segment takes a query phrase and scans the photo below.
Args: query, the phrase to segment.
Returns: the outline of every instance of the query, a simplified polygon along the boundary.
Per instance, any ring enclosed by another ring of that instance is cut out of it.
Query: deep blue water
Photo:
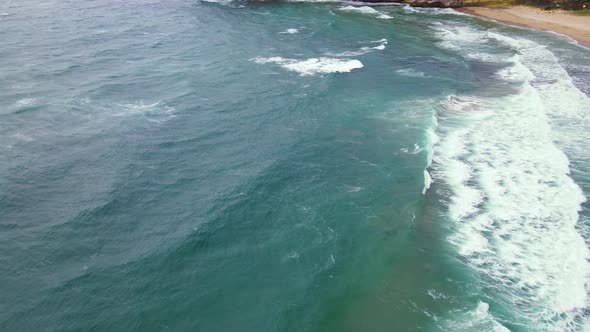
[[[587,228],[589,220],[590,154],[586,149],[590,134],[590,51],[563,36],[495,24],[448,10],[324,3],[289,3],[205,2],[194,0],[75,1],[27,0],[0,2],[0,331],[582,331],[589,326],[588,287],[590,271]]]

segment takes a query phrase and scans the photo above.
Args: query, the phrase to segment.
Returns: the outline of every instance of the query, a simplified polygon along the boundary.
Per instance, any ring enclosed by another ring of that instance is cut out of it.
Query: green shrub
[[[540,7],[547,9],[554,9],[577,10],[581,10],[590,9],[590,0],[517,0],[516,2],[520,4],[524,4],[529,5]]]

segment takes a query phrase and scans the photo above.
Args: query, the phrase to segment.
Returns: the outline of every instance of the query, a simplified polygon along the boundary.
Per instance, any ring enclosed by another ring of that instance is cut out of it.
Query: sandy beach
[[[522,6],[516,6],[508,8],[496,8],[472,7],[457,9],[462,12],[494,20],[505,23],[548,31],[551,31],[566,35],[576,40],[581,44],[590,48],[590,16],[578,16],[562,11],[544,11],[537,8]]]

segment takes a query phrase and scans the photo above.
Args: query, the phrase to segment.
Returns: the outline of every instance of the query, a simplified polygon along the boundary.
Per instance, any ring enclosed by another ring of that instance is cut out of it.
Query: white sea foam
[[[380,14],[376,17],[379,19],[384,19],[388,20],[389,19],[393,19],[393,17],[389,15],[385,14]]]
[[[30,106],[35,104],[36,103],[36,99],[34,98],[25,98],[18,100],[15,104],[15,106],[18,108],[22,108]]]
[[[282,32],[279,33],[286,34],[295,34],[299,32],[299,30],[294,28],[290,28]]]
[[[577,89],[567,71],[560,65],[558,60],[553,53],[544,46],[529,40],[511,38],[497,33],[489,32],[489,39],[511,48],[518,54],[520,60],[536,77],[530,82],[539,93],[546,112],[555,124],[554,137],[567,152],[574,157],[587,158],[587,143],[590,139],[590,118],[587,113],[590,108],[590,98]]]
[[[509,332],[511,331],[497,321],[497,320],[489,311],[489,304],[480,300],[475,308],[463,314],[451,321],[443,322],[446,328],[451,331],[479,331],[502,332]]]
[[[364,189],[363,187],[353,186],[348,186],[347,190],[345,191],[350,192],[356,192],[360,191]]]
[[[123,117],[137,115],[143,115],[147,121],[153,122],[159,124],[172,118],[176,117],[176,110],[172,107],[166,106],[161,104],[161,102],[157,102],[149,104],[145,104],[142,100],[131,104],[116,105],[115,108],[117,112],[112,113],[112,116],[117,117]]]
[[[386,38],[378,41],[371,41],[371,43],[380,43],[380,45],[374,46],[365,46],[355,51],[349,51],[338,53],[326,53],[326,55],[334,57],[353,57],[363,55],[376,50],[383,50],[385,49],[388,42]]]
[[[280,57],[272,57],[268,58],[262,57],[258,57],[251,60],[256,63],[261,64],[275,63],[285,69],[299,73],[302,76],[309,76],[318,74],[337,73],[341,73],[350,72],[355,69],[359,69],[363,67],[363,65],[359,60],[353,59],[342,59],[325,57],[305,59],[306,60],[288,59]]]
[[[393,17],[368,6],[354,6],[348,5],[350,6],[346,6],[338,8],[339,10],[349,12],[353,12],[365,14],[374,15],[379,19],[393,19]]]
[[[371,14],[378,15],[381,13],[380,12],[373,8],[368,6],[354,6],[348,5],[350,6],[346,6],[338,8],[338,9],[342,11],[355,12],[366,14]]]
[[[396,74],[397,73],[402,76],[411,77],[426,77],[425,73],[412,68],[406,68],[402,69],[396,70]]]
[[[427,170],[424,170],[424,185],[423,189],[422,194],[425,194],[426,192],[430,187],[432,183],[432,178]]]
[[[422,149],[418,144],[414,144],[413,149],[411,150],[407,148],[403,148],[402,147],[401,152],[411,154],[417,154],[423,151],[423,147]]]
[[[286,254],[282,257],[281,262],[284,263],[288,261],[295,260],[296,260],[300,258],[300,254],[299,253],[295,251],[292,251]]]
[[[14,134],[14,138],[18,139],[19,140],[27,142],[31,142],[35,140],[34,138],[28,135],[24,134],[20,132],[16,132],[18,133]]]
[[[486,32],[474,29],[466,26],[458,25],[454,26],[441,24],[434,24],[430,27],[437,33],[434,34],[442,40],[439,45],[445,48],[464,51],[468,49],[467,47],[472,45],[474,43],[482,43],[486,41]]]
[[[427,292],[430,297],[435,300],[443,299],[447,299],[448,297],[448,296],[441,292],[434,289],[429,289]]]
[[[519,55],[517,53],[511,60],[512,64],[501,70],[497,72],[497,76],[505,80],[510,81],[522,82],[523,81],[529,81],[535,78],[535,77],[529,69],[521,63],[519,59]]]
[[[407,5],[403,5],[402,8],[403,11],[407,13],[416,13],[419,11],[414,8],[414,7]]]
[[[577,142],[567,132],[561,133],[551,129],[549,115],[554,121],[567,119],[578,127],[587,125],[585,113],[590,109],[590,100],[576,88],[550,51],[532,41],[507,37],[497,33],[479,31],[466,27],[435,29],[443,41],[439,45],[461,52],[467,58],[468,52],[486,42],[496,42],[513,49],[516,53],[496,75],[500,79],[521,83],[514,94],[500,97],[452,96],[442,104],[439,112],[441,141],[435,147],[435,162],[432,173],[434,178],[446,182],[452,193],[449,204],[449,215],[453,222],[454,233],[449,239],[472,267],[487,277],[494,287],[501,290],[498,300],[510,305],[515,314],[523,318],[524,324],[537,329],[553,331],[580,330],[581,318],[588,303],[587,289],[590,275],[590,254],[583,238],[577,231],[578,214],[586,197],[570,176],[569,160],[553,141],[557,139],[582,147],[570,149],[575,153],[583,153],[585,143]]]
[[[432,183],[433,179],[429,171],[432,165],[433,157],[434,150],[433,149],[434,145],[437,144],[439,138],[438,137],[435,132],[438,125],[438,121],[435,115],[433,115],[430,126],[427,127],[426,132],[426,143],[427,155],[426,166],[424,170],[424,185],[423,189],[422,194],[426,194]],[[417,153],[423,150],[417,143],[414,147],[414,152]]]
[[[471,16],[473,15],[466,14],[455,10],[451,8],[411,8],[415,10],[414,11],[414,12],[430,14],[431,15],[448,15],[467,16]]]

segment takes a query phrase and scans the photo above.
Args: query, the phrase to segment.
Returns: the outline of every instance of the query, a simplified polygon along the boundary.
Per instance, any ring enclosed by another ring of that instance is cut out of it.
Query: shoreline
[[[564,11],[547,12],[537,8],[522,6],[513,6],[515,7],[501,8],[473,7],[454,8],[460,12],[517,26],[531,28],[539,30],[559,33],[576,40],[581,46],[590,47],[590,16],[577,16]]]

